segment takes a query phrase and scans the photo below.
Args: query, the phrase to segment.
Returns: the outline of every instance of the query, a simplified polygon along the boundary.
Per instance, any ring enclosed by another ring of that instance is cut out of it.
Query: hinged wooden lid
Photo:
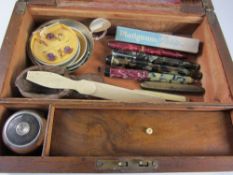
[[[90,9],[100,9],[108,11],[118,10],[125,11],[141,11],[157,13],[183,14],[204,15],[205,13],[205,8],[206,4],[209,4],[210,0],[45,0],[47,1],[41,0],[28,0],[29,5],[30,4],[45,5],[53,5],[59,7],[75,8]]]

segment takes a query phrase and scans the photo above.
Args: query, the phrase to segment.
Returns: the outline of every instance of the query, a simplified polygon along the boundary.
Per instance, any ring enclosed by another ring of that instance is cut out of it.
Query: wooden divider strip
[[[25,99],[19,98],[0,98],[0,104],[3,104],[4,106],[21,105],[34,106],[38,106],[43,107],[50,104],[55,105],[55,106],[60,108],[79,109],[104,109],[108,110],[112,109],[127,110],[167,110],[172,111],[170,110],[183,111],[211,111],[232,110],[233,108],[233,104],[229,103],[207,103],[201,102],[203,103],[197,102],[180,102],[146,103],[126,103],[114,101],[106,100],[91,100],[69,99],[31,99],[23,98]]]
[[[49,108],[47,120],[45,135],[43,146],[42,154],[43,158],[45,156],[49,156],[50,152],[51,141],[52,135],[52,131],[54,118],[55,106],[51,105],[50,104]]]
[[[230,110],[230,115],[232,123],[233,126],[233,109],[231,112]]]
[[[80,17],[91,18],[102,17],[110,19],[119,19],[144,20],[146,19],[151,21],[161,19],[159,20],[171,21],[187,23],[199,23],[202,19],[202,15],[189,15],[189,14],[185,16],[182,14],[171,14],[165,13],[167,14],[160,12],[150,11],[150,13],[145,13],[145,11],[141,11],[139,10],[134,13],[133,13],[129,11],[115,10],[115,11],[104,9],[98,9],[80,8],[59,8],[50,6],[42,7],[44,6],[33,5],[29,5],[29,9],[31,14],[34,16],[48,16],[46,17],[54,16],[52,17],[62,16],[67,18],[74,17]]]

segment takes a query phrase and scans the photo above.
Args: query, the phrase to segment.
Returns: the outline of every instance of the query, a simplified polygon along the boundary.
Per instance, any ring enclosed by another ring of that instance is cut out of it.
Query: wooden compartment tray
[[[232,141],[233,129],[229,113],[225,112],[196,112],[166,111],[120,110],[106,110],[56,109],[54,116],[50,153],[51,156],[135,156],[139,155],[144,156],[207,156],[228,155],[233,153]],[[153,130],[152,134],[145,132],[149,128]]]
[[[33,154],[23,156],[15,154],[8,150],[0,138],[0,172],[132,172],[219,171],[233,171],[233,129],[232,125],[233,115],[233,68],[231,59],[210,1],[193,1],[189,0],[183,1],[164,1],[120,0],[117,4],[114,0],[109,1],[105,0],[99,1],[52,0],[44,2],[35,0],[17,2],[0,53],[0,115],[1,131],[5,121],[12,112],[22,109],[34,109],[42,112],[47,119],[46,130],[43,146]],[[124,103],[115,101],[91,99],[51,99],[23,98],[13,83],[22,70],[32,65],[26,53],[27,42],[31,32],[41,24],[51,19],[64,18],[74,19],[88,25],[91,20],[98,17],[103,17],[111,20],[112,26],[107,36],[103,40],[95,41],[94,51],[88,62],[74,73],[78,76],[86,73],[94,73],[102,76],[106,83],[132,89],[139,88],[138,82],[104,77],[103,72],[105,66],[104,59],[110,52],[106,42],[114,38],[116,26],[120,25],[140,29],[167,33],[196,38],[202,42],[201,51],[197,56],[190,56],[190,58],[200,64],[203,75],[201,82],[206,92],[202,96],[188,95],[190,102],[166,102]],[[153,130],[152,135],[145,132],[148,128]]]

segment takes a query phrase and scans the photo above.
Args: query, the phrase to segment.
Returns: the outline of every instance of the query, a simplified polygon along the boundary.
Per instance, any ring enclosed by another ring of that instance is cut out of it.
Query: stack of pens
[[[142,84],[140,84],[143,89],[152,90],[157,90],[169,92],[194,93],[200,94],[204,93],[204,89],[200,85],[200,81],[202,77],[202,73],[200,71],[200,65],[186,60],[186,55],[180,52],[158,48],[151,47],[128,43],[116,41],[111,41],[107,44],[112,50],[112,54],[106,57],[106,63],[108,66],[105,70],[105,75],[114,78],[118,78],[138,80]]]

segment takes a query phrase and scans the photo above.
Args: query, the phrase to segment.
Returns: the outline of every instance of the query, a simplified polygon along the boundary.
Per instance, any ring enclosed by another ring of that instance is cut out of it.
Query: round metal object
[[[80,46],[80,53],[72,62],[67,65],[67,67],[71,66],[77,63],[81,60],[83,59],[83,58],[86,54],[88,47],[88,42],[86,36],[77,30],[73,29],[76,33],[78,38],[79,38],[81,48]]]
[[[146,134],[151,135],[153,134],[153,129],[151,128],[146,128]]]
[[[31,36],[29,40],[28,47],[27,46],[28,54],[30,58],[33,62],[34,63],[43,65],[54,66],[64,66],[68,64],[73,61],[74,61],[75,58],[79,56],[81,50],[80,47],[80,41],[78,37],[76,39],[77,44],[75,50],[78,50],[74,53],[71,54],[73,55],[72,57],[68,57],[62,60],[53,62],[55,61],[44,60],[44,57],[43,59],[35,56],[33,53],[32,49],[31,51],[32,43],[32,41],[36,41],[38,42],[38,38],[35,39],[34,37],[36,37],[38,32],[40,33],[44,33],[45,32],[41,32],[51,26],[52,27],[56,25],[62,24],[62,25],[68,29],[66,30],[70,32],[70,35],[77,35],[75,31],[69,26],[62,23],[57,22],[53,22],[49,21],[50,22],[45,23],[36,29]],[[60,43],[62,45],[66,43]],[[60,28],[62,28],[61,26]],[[44,41],[43,42],[44,44]],[[33,43],[35,44],[34,42]]]
[[[75,31],[79,32],[84,35],[87,41],[87,48],[85,53],[82,58],[78,59],[78,61],[76,57],[75,61],[76,60],[72,65],[69,65],[65,68],[70,71],[74,71],[75,70],[85,63],[90,57],[93,52],[94,44],[94,39],[91,32],[89,30],[85,25],[77,21],[68,19],[59,19],[57,20],[53,20],[53,22],[58,22],[69,26],[75,30]]]
[[[14,152],[21,154],[24,154],[29,153],[33,151],[39,147],[42,144],[44,136],[45,128],[45,123],[46,123],[45,119],[40,116],[37,112],[29,110],[23,110],[15,113],[9,117],[4,126],[2,135],[3,139],[3,141],[8,148]]]
[[[67,70],[72,71],[76,70],[78,68],[86,62],[91,55],[93,51],[94,43],[94,39],[91,32],[90,31],[85,25],[77,21],[69,19],[55,19],[57,20],[52,20],[47,22],[40,26],[37,30],[56,23],[64,24],[64,25],[68,26],[73,29],[76,33],[80,43],[80,53],[75,55],[72,59],[64,64],[58,66],[60,66],[66,67]],[[28,54],[30,58],[34,64],[44,64],[46,63],[39,62],[34,58],[30,48],[29,46],[30,44],[30,40],[27,48]]]
[[[31,129],[29,123],[25,122],[19,122],[21,123],[17,124],[16,129],[16,134],[20,136],[23,136],[29,133],[30,129]]]

